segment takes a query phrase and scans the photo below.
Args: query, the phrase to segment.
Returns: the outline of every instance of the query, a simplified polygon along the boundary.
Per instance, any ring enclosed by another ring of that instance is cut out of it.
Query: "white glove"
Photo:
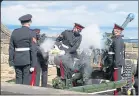
[[[119,68],[115,68],[113,69],[117,69]]]
[[[32,66],[30,69],[30,72],[33,72],[34,70],[34,68]]]
[[[64,50],[60,50],[62,51],[58,54],[60,55],[64,55],[65,53],[65,51]]]

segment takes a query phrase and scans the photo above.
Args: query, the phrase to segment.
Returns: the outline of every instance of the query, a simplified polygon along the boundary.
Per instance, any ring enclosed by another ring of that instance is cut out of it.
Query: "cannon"
[[[73,91],[81,92],[90,93],[97,92],[101,91],[114,89],[119,88],[126,85],[127,84],[126,80],[119,80],[121,81],[117,81],[113,82],[114,81],[110,82],[107,82],[99,84],[95,84],[82,86],[69,88],[68,90]]]
[[[65,78],[57,77],[52,80],[52,84],[54,88],[63,89],[68,89],[73,91],[90,92],[95,92],[95,91],[103,86],[102,90],[100,91],[105,90],[105,85],[106,84],[107,86],[108,84],[109,88],[117,88],[112,86],[114,86],[114,84],[118,84],[120,85],[119,88],[123,87],[123,86],[127,85],[128,81],[126,77],[126,80],[123,75],[123,78],[124,82],[122,81],[112,82],[113,80],[112,76],[114,63],[113,60],[114,60],[113,55],[112,48],[111,50],[112,41],[111,36],[112,38],[112,34],[110,35],[105,33],[103,36],[103,38],[105,41],[105,49],[94,49],[93,47],[89,47],[91,48],[87,50],[89,51],[84,51],[80,52],[80,59],[76,61],[76,62],[72,68],[66,68],[69,67],[63,64],[62,64],[61,60],[58,61],[59,65],[63,65],[64,66],[60,68],[60,70],[64,70],[65,74]],[[122,23],[122,28],[125,28],[129,22],[131,22],[134,18],[134,14],[130,13],[123,24]],[[131,71],[131,68],[129,68],[131,64],[127,64],[127,65],[129,69],[128,71]],[[110,83],[106,83],[107,80]],[[132,77],[130,72],[130,77]],[[94,84],[99,84],[97,85],[92,85]],[[126,84],[124,83],[127,82]],[[105,83],[104,85],[104,81]],[[126,75],[126,72],[125,73]],[[131,78],[130,79],[131,81]]]

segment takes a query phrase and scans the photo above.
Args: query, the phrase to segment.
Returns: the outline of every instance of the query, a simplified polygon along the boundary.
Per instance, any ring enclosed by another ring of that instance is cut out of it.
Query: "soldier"
[[[21,20],[22,27],[14,30],[11,35],[9,47],[9,64],[10,66],[14,66],[16,75],[16,84],[24,84],[29,85],[30,81],[30,72],[33,72],[36,66],[37,61],[36,54],[37,47],[36,42],[36,36],[34,34],[30,34],[32,33],[32,30],[29,28],[32,21],[31,22],[32,15],[28,14],[26,15],[25,15],[19,18],[20,22]]]
[[[41,68],[42,72],[41,79],[41,86],[43,87],[47,87],[48,73],[48,62],[49,56],[47,51],[45,54],[46,56],[41,57],[43,56],[40,57]],[[41,55],[41,54],[40,53],[40,55]]]
[[[46,37],[45,38],[44,34],[40,35],[40,29],[36,29],[32,30],[35,31],[37,39],[38,48],[37,53],[37,62],[38,60],[37,67],[36,82],[36,86],[39,86],[40,80],[40,71],[42,71],[41,80],[41,86],[43,87],[47,87],[47,79],[48,75],[47,77],[48,69],[48,59],[49,57],[47,52],[45,53],[43,52],[42,54],[42,51],[44,50],[40,49],[40,44],[44,41]],[[43,53],[44,54],[46,55],[44,57]]]
[[[35,86],[39,86],[40,82],[40,76],[41,66],[38,60],[38,53],[40,52],[39,47],[38,40],[40,39],[40,35],[39,32],[40,34],[40,29],[34,29],[34,31],[33,29],[34,33],[32,33],[36,35],[37,45],[37,61],[38,61],[36,65],[36,76],[35,80],[36,78],[35,82]]]
[[[114,81],[121,80],[122,79],[121,75],[121,71],[125,64],[124,51],[124,42],[122,38],[122,35],[121,34],[124,29],[118,25],[116,24],[115,24],[113,32],[114,34],[112,46],[113,46],[113,50],[115,54],[114,55],[114,60],[115,58],[114,63],[115,63],[114,66],[114,70],[113,77]],[[114,93],[116,96],[117,92],[117,91],[115,91]]]
[[[137,67],[136,72],[134,76],[135,81],[134,88],[135,86],[136,95],[138,95],[138,59],[137,61]]]
[[[84,27],[82,25],[75,23],[75,25],[73,29],[74,30],[66,30],[63,32],[61,34],[56,40],[56,44],[60,50],[64,50],[59,54],[63,55],[64,55],[64,56],[60,58],[58,57],[55,58],[54,61],[56,65],[59,65],[60,64],[60,60],[62,60],[62,63],[68,67],[68,68],[72,68],[72,65],[73,61],[75,61],[75,57],[76,58],[80,59],[79,58],[77,54],[77,50],[80,45],[80,44],[82,40],[82,35],[81,37],[80,33]],[[61,71],[60,68],[57,67],[57,76],[61,76],[62,75],[62,78],[64,78],[64,76],[62,74],[63,74],[65,73]],[[67,53],[66,54],[66,55],[63,54]],[[71,64],[69,64],[70,62]]]

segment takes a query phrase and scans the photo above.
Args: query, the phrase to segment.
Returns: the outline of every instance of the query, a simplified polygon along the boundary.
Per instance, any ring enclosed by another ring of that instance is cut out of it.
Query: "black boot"
[[[57,76],[60,77],[61,76],[60,69],[61,68],[56,67],[57,69]]]

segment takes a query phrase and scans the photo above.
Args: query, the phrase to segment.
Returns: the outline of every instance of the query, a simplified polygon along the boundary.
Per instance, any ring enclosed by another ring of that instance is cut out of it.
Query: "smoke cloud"
[[[80,47],[81,49],[85,50],[90,48],[91,46],[96,49],[96,48],[101,49],[103,49],[104,48],[103,43],[104,45],[102,38],[103,37],[102,33],[101,33],[98,25],[96,24],[91,24],[91,25],[82,30],[81,35],[82,33],[82,41]]]
[[[54,55],[53,55],[49,53],[48,53],[53,47],[55,43],[55,40],[49,39],[51,38],[47,38],[44,40],[45,41],[41,43],[40,48],[44,58],[48,57],[46,56],[49,55],[48,63],[49,61],[49,63],[47,64],[52,65],[54,64]]]
[[[104,47],[103,34],[101,34],[99,27],[97,24],[93,24],[89,26],[84,29],[81,33],[82,37],[82,41],[80,47],[80,48],[82,51],[80,55],[81,58],[78,60],[74,60],[76,59],[72,60],[72,57],[71,59],[70,55],[66,55],[58,57],[52,58],[48,60],[51,60],[52,59],[56,65],[59,65],[60,64],[60,60],[62,60],[62,63],[67,67],[73,70],[77,68],[78,70],[79,68],[79,71],[81,66],[83,67],[83,71],[82,69],[81,71],[84,73],[83,77],[84,79],[88,79],[90,76],[93,70],[92,66],[91,65],[91,58],[92,60],[91,53],[93,51],[90,51],[90,47],[92,47],[96,49],[103,49]],[[50,39],[46,39],[41,45],[41,47],[40,45],[41,49],[45,52],[43,53],[47,52],[53,48],[53,46],[55,42],[56,41],[54,41]]]
[[[101,49],[105,49],[105,38],[102,36],[105,35],[101,33],[100,30],[99,26],[96,24],[90,24],[92,25],[88,26],[84,29],[83,29],[81,33],[82,37],[82,41],[80,47],[81,51],[80,58],[81,56],[80,61],[81,61],[80,64],[83,65],[84,65],[82,72],[84,73],[83,76],[83,78],[86,84],[92,83],[88,81],[91,76],[91,74],[93,71],[92,63],[97,64],[99,64],[94,62],[98,61],[98,56],[100,55],[93,53],[97,51],[96,49]],[[91,49],[90,51],[91,46],[94,49],[96,50],[91,51],[93,50]],[[94,59],[95,61],[93,61]],[[95,59],[96,57],[96,60]]]
[[[49,39],[45,39],[44,41],[40,46],[41,49],[45,52],[47,52],[51,50],[52,49],[55,42],[54,40]]]
[[[45,57],[49,54],[45,54],[48,52],[53,48],[55,41],[51,39],[47,38],[44,40],[45,41],[41,43],[40,48],[42,53],[45,59]],[[50,54],[49,55],[49,59],[50,57],[49,61],[52,60]]]

